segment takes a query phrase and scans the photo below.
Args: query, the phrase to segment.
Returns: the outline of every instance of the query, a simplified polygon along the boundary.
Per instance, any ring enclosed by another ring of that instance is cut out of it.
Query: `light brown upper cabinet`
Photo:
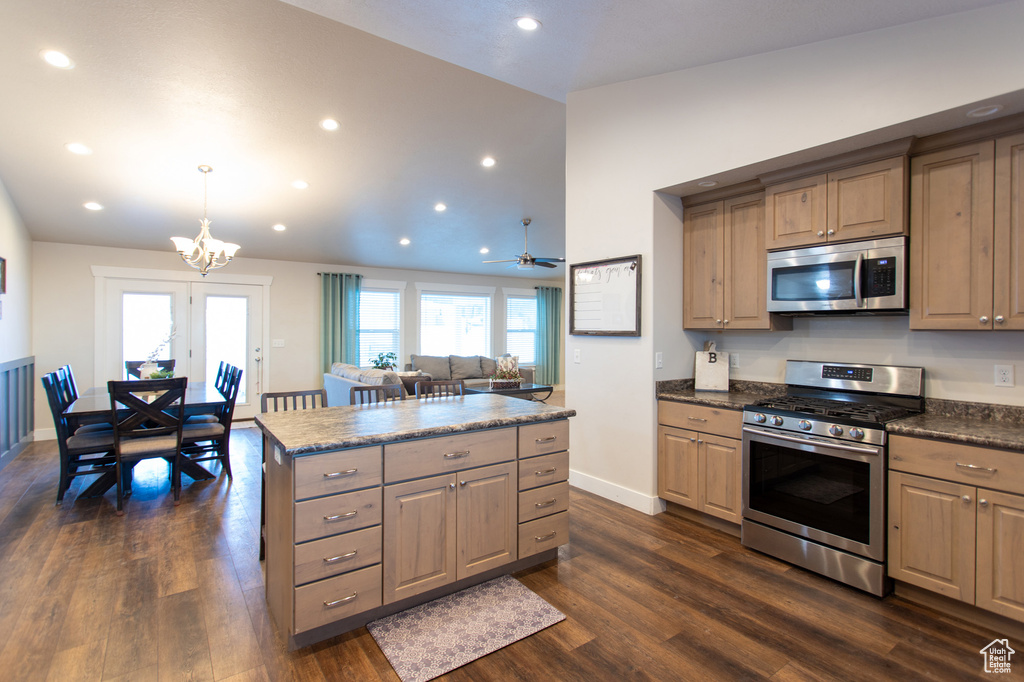
[[[910,329],[935,330],[1024,330],[1024,285],[1021,280],[1023,254],[1021,193],[1024,187],[1024,133],[962,146],[914,157],[911,167]]]
[[[766,261],[764,245],[764,194],[760,192],[687,208],[684,212],[684,329],[770,329],[785,326],[785,320],[777,320],[766,312]]]
[[[905,200],[907,181],[907,163],[904,155],[771,185],[766,188],[765,244],[767,251],[818,245],[830,242],[861,240],[906,233]]]

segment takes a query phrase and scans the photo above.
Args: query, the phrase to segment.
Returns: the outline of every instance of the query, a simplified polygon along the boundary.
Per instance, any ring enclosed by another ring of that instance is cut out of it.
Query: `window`
[[[420,296],[420,353],[426,355],[478,355],[489,356],[491,347],[491,294],[433,292],[421,291]]]
[[[506,352],[514,356],[518,356],[520,365],[531,365],[536,363],[537,304],[534,296],[515,296],[509,295],[506,300]]]
[[[400,344],[400,290],[395,290],[368,288],[364,285],[360,292],[359,307],[359,347],[360,353],[359,364],[363,366],[368,365],[382,353],[392,352],[401,359]]]

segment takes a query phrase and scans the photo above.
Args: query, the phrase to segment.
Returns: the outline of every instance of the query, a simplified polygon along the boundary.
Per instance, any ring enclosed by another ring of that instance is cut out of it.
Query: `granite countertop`
[[[885,429],[892,434],[935,439],[987,447],[1024,451],[1024,407],[932,399],[926,399],[925,412],[919,415],[889,422]]]
[[[699,391],[695,389],[693,379],[659,381],[656,385],[656,399],[687,403],[736,410],[742,410],[745,406],[767,397],[785,394],[785,386],[781,384],[730,380],[729,391]]]
[[[575,410],[499,395],[479,394],[435,399],[412,399],[381,405],[350,406],[260,414],[256,415],[256,423],[264,433],[290,456],[361,446],[566,418],[575,416]]]

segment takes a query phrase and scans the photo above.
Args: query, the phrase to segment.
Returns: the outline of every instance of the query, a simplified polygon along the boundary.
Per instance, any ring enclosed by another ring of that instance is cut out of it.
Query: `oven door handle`
[[[877,448],[862,447],[843,444],[842,443],[818,441],[761,430],[744,426],[743,432],[775,439],[807,445],[814,445],[848,451],[866,455],[878,455],[881,451]]]
[[[862,271],[864,256],[863,252],[858,253],[855,263],[853,278],[855,302],[857,308],[861,308],[863,304],[863,294],[861,284]]]

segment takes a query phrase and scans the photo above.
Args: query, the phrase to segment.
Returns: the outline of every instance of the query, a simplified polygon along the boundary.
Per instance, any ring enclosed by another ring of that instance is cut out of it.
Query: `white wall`
[[[270,373],[264,391],[280,391],[322,386],[322,375],[318,358],[320,281],[317,272],[347,272],[363,274],[365,278],[408,282],[403,334],[405,355],[415,351],[415,282],[499,287],[492,312],[496,328],[504,329],[504,306],[500,287],[529,289],[535,286],[563,286],[561,281],[482,276],[255,259],[236,258],[222,273],[271,276],[270,338],[285,340],[284,348],[265,348]],[[108,379],[94,375],[95,282],[91,269],[92,265],[169,270],[188,268],[175,253],[37,242],[34,246],[33,286],[34,294],[33,350],[36,356],[38,374],[51,371],[64,364],[72,364],[79,386],[94,386]],[[52,424],[44,394],[38,390],[36,404],[36,422],[39,429]],[[496,332],[491,336],[494,354],[504,352],[504,335]],[[218,274],[208,275],[209,281],[216,281]]]
[[[567,261],[576,262],[640,253],[644,258],[642,338],[567,337],[566,401],[579,412],[572,422],[573,483],[651,513],[660,509],[656,496],[656,410],[654,380],[691,377],[693,352],[706,338],[717,338],[720,348],[741,353],[741,366],[732,378],[780,381],[785,358],[857,360],[925,365],[928,396],[1024,405],[1024,389],[993,389],[991,363],[1015,362],[1024,384],[1024,336],[1019,333],[909,333],[906,318],[797,320],[791,333],[706,335],[681,333],[681,219],[669,200],[652,191],[875,130],[1024,88],[1024,44],[1017,33],[1024,22],[1024,2],[1018,1],[952,16],[569,94],[567,102]],[[665,370],[653,370],[654,352],[665,353]],[[581,364],[573,363],[573,349],[581,350]]]
[[[31,332],[32,313],[31,308],[32,242],[4,186],[0,182],[0,258],[6,258],[7,282],[7,294],[0,294],[0,363],[18,359],[32,355]]]

